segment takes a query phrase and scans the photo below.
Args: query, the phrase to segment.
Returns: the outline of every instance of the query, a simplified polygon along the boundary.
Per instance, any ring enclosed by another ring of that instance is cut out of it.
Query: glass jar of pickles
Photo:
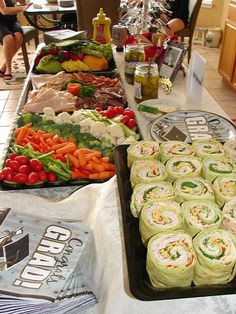
[[[130,44],[125,46],[125,76],[128,83],[133,84],[134,84],[134,75],[136,67],[136,65],[140,63],[140,62],[144,62],[145,58],[144,46],[140,44]]]
[[[159,77],[157,64],[155,63],[152,64],[148,63],[140,63],[142,64],[137,64],[134,77],[135,97],[135,99],[138,103],[145,100],[158,98],[158,83]]]

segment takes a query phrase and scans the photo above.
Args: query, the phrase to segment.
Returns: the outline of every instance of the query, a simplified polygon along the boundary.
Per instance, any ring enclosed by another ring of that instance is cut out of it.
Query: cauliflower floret
[[[90,127],[90,131],[92,135],[98,138],[102,138],[103,137],[107,134],[108,134],[108,132],[106,126],[104,122],[96,121],[98,122],[94,122]]]
[[[111,124],[113,125],[109,125],[107,128],[107,129],[109,133],[112,137],[117,138],[125,137],[125,135],[123,130],[119,125]]]
[[[44,107],[43,110],[44,115],[47,116],[54,117],[55,116],[55,112],[53,108],[49,107]]]
[[[61,112],[63,113],[59,113],[57,116],[57,119],[56,119],[58,123],[64,123],[66,122],[71,123],[71,121],[70,114],[67,112]]]
[[[118,138],[117,141],[117,145],[123,144],[125,142],[126,138],[124,137],[120,137],[122,138]]]
[[[132,144],[137,142],[137,141],[134,136],[129,136],[129,138],[128,136],[122,144]]]
[[[81,127],[81,132],[85,132],[90,131],[90,127],[94,122],[92,119],[88,118],[85,119],[79,122],[79,124]]]
[[[83,111],[81,110],[77,110],[79,111],[74,111],[72,115],[71,116],[71,121],[74,123],[78,123],[82,120],[84,119]]]
[[[117,143],[116,138],[113,137],[109,134],[107,134],[107,136],[106,134],[104,138],[109,140],[111,144],[116,145]]]

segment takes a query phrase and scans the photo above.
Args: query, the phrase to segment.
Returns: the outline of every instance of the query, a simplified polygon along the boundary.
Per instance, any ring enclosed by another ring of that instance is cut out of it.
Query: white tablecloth
[[[94,232],[96,247],[96,266],[94,270],[93,283],[95,293],[99,300],[98,304],[87,312],[91,314],[163,314],[171,313],[176,314],[196,314],[200,313],[209,314],[231,314],[236,313],[236,300],[235,295],[231,295],[207,297],[143,302],[136,299],[130,294],[128,280],[126,264],[126,259],[124,247],[122,222],[116,177],[114,177],[106,183],[100,184],[93,184],[82,188],[71,193],[74,189],[67,188],[47,189],[41,190],[41,196],[37,195],[40,190],[24,191],[15,192],[13,191],[0,191],[0,206],[15,208],[24,212],[28,212],[45,217],[55,217],[62,220],[82,220],[91,226]]]

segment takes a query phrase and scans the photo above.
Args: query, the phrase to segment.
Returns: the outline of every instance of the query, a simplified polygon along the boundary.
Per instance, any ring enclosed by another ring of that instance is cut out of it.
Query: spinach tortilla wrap
[[[227,202],[235,198],[236,198],[236,175],[222,175],[218,177],[214,180],[213,186],[216,196],[216,200],[219,206],[221,207]]]
[[[230,160],[225,158],[221,159],[205,158],[203,160],[202,166],[203,176],[207,181],[212,182],[220,175],[225,174],[235,174],[235,171],[236,169],[233,161]]]
[[[147,253],[146,268],[152,285],[157,288],[162,288],[179,287],[190,286],[194,275],[194,268],[196,261],[196,257],[192,245],[192,240],[190,235],[181,231],[169,231],[153,236],[150,240],[147,247]]]
[[[167,141],[169,142],[165,142],[160,145],[160,160],[164,163],[169,159],[172,157],[179,156],[194,156],[195,154],[190,144],[184,143],[186,142],[176,141]]]
[[[203,140],[198,140],[193,142],[192,145],[192,147],[196,155],[200,158],[210,157],[215,158],[221,158],[225,156],[225,153],[222,144],[216,140],[212,139],[201,139]]]
[[[200,285],[223,284],[229,282],[234,278],[236,269],[236,246],[235,237],[230,233],[222,229],[210,229],[199,232],[196,236],[193,241],[193,245],[197,256],[197,260],[195,268],[194,279],[194,285]]]
[[[200,199],[199,200],[215,201],[215,198],[212,186],[207,181],[200,177],[186,177],[188,178],[183,178],[177,179],[174,183],[174,191],[176,198],[177,201],[181,203],[185,201],[194,200]]]
[[[197,200],[191,200],[181,204],[181,208],[187,225],[186,230],[192,237],[196,235],[199,232],[208,228],[219,228],[221,224],[223,216],[221,211],[216,203],[209,201],[203,200],[205,201]]]
[[[173,157],[168,160],[165,165],[168,177],[168,180],[173,181],[179,178],[185,177],[192,176],[192,177],[201,175],[201,169],[202,167],[200,159],[196,157],[188,156],[181,156],[179,157]]]
[[[153,141],[139,141],[139,142],[131,144],[128,148],[127,151],[127,163],[129,168],[131,167],[132,163],[136,160],[150,160],[155,159],[153,160],[158,160],[159,156],[159,142]]]
[[[230,232],[236,237],[236,199],[233,199],[225,204],[223,208],[223,219],[222,228]]]
[[[136,160],[138,161],[134,161],[131,167],[130,175],[130,179],[132,187],[133,187],[137,184],[142,183],[149,183],[155,181],[162,181],[166,179],[167,175],[165,167],[161,162],[153,160]]]
[[[140,214],[139,226],[142,242],[146,245],[150,238],[154,235],[161,232],[169,230],[177,230],[184,229],[184,219],[180,207],[179,203],[172,201],[151,201],[146,203],[143,207]]]
[[[159,181],[155,182],[142,184],[138,184],[134,187],[131,199],[130,209],[134,217],[138,217],[142,207],[146,202],[153,200],[164,200],[162,199],[170,200],[174,200],[175,196],[174,195],[172,184],[168,182],[163,181],[157,182]]]
[[[223,148],[226,154],[229,158],[235,162],[236,162],[236,140],[230,140],[225,142]]]

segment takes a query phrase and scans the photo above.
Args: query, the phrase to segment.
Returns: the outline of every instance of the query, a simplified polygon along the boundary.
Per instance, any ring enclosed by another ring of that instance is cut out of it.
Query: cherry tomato
[[[129,109],[125,109],[123,113],[124,115],[128,115],[129,117],[133,119],[134,117],[135,119],[135,115],[133,111]]]
[[[8,156],[9,159],[14,160],[17,155],[16,153],[9,153]]]
[[[130,119],[131,118],[127,115],[124,115],[121,120],[121,122],[125,124],[126,126],[127,124]]]
[[[114,108],[115,107],[109,106],[106,113],[106,116],[110,119],[115,117],[115,113]]]
[[[101,112],[102,110],[102,108],[101,107],[97,107],[94,109],[98,112]]]
[[[30,184],[34,184],[39,181],[39,177],[37,172],[31,172],[28,176],[28,183]]]
[[[18,174],[19,173],[29,174],[31,170],[30,169],[29,165],[21,165],[18,170]]]
[[[102,110],[99,112],[102,116],[106,116],[107,112],[107,110]]]
[[[18,162],[20,165],[24,165],[25,163],[25,165],[29,164],[29,160],[26,156],[20,155],[21,156],[16,156],[14,160]]]
[[[127,124],[129,128],[132,128],[137,126],[137,124],[135,120],[134,119],[130,119]]]
[[[9,167],[10,162],[14,159],[7,158],[9,159],[6,159],[5,164],[4,166],[7,167]]]
[[[124,110],[124,108],[120,106],[116,106],[115,105],[114,110],[117,115],[123,114]]]
[[[42,165],[41,161],[37,160],[39,159],[34,158],[32,159],[30,159],[30,168],[34,170],[35,171],[41,171],[43,169],[43,165]]]
[[[20,166],[19,162],[18,162],[15,160],[11,160],[9,163],[9,167],[15,171],[17,172]]]
[[[55,173],[51,172],[50,172],[48,173],[47,174],[47,180],[50,182],[55,182],[57,179],[57,177]]]
[[[45,171],[43,170],[42,170],[38,172],[38,176],[40,181],[46,181],[47,177],[47,175]]]
[[[77,57],[81,62],[84,58],[84,54],[82,53],[81,53],[80,54],[79,53]]]
[[[21,183],[27,183],[28,181],[28,175],[27,175],[23,173],[18,173],[14,175],[13,180],[15,182],[20,184]]]
[[[1,176],[2,180],[12,181],[14,176],[14,172],[12,168],[8,167],[4,167],[1,172]]]

